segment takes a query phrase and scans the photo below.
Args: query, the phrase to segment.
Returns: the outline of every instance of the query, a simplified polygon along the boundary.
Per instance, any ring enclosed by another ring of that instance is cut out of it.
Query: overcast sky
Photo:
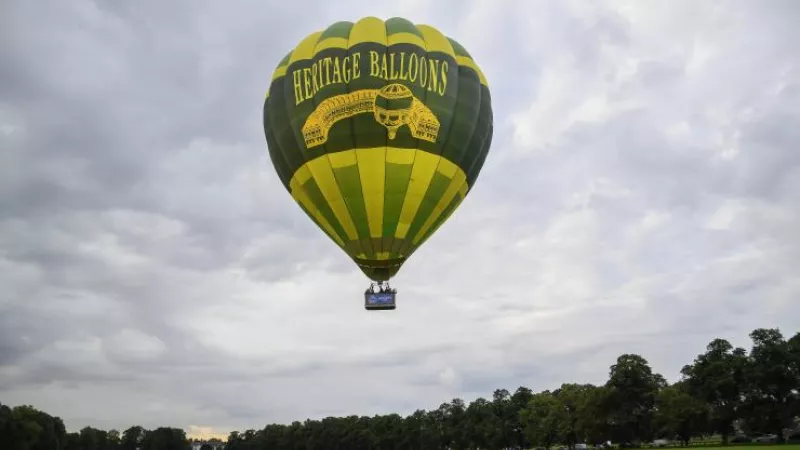
[[[10,0],[0,8],[0,402],[32,405],[63,418],[71,431],[87,425],[105,428],[179,426],[192,433],[219,433],[326,415],[408,413],[459,397],[469,401],[499,388],[551,389],[563,382],[603,383],[616,356],[628,352],[640,353],[670,381],[715,336],[749,348],[748,333],[756,327],[777,327],[792,335],[800,323],[800,53],[800,3],[793,1],[640,1],[618,2],[462,0],[350,1],[346,2],[272,0],[95,2]],[[476,186],[451,219],[405,265],[393,284],[399,289],[397,311],[367,314],[362,295],[368,281],[344,253],[310,222],[282,186],[270,163],[261,123],[263,101],[274,66],[301,38],[338,20],[354,20],[367,15],[398,16],[433,25],[462,43],[482,67],[492,87],[495,127],[493,146]]]

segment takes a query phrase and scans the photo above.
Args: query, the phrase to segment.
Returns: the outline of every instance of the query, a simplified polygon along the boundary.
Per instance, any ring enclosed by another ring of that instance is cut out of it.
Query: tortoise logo
[[[381,89],[366,89],[331,97],[322,101],[307,119],[302,129],[306,147],[310,149],[323,144],[327,141],[330,128],[338,121],[363,113],[372,113],[377,123],[387,128],[389,140],[395,139],[398,129],[405,125],[409,128],[411,135],[416,138],[435,143],[439,133],[440,123],[431,110],[414,96],[409,88],[399,83],[387,84]]]

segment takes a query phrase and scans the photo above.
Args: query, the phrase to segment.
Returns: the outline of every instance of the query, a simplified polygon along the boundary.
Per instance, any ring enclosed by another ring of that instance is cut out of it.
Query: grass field
[[[695,444],[691,445],[688,447],[673,446],[665,447],[667,449],[679,449],[683,448],[709,450],[729,450],[733,449],[750,450],[800,450],[800,444],[754,444],[747,443],[743,444],[731,444],[726,446]]]
[[[748,450],[800,450],[800,444],[731,444],[727,446],[705,446],[701,445],[697,446],[690,446],[689,448],[697,447],[706,450],[722,450],[734,448],[740,448]]]
[[[733,444],[726,446],[706,446],[702,445],[696,446],[691,446],[688,448],[701,448],[704,450],[729,450],[732,448],[742,448],[742,450],[800,450],[800,444]]]
[[[800,450],[800,443],[782,444],[765,444],[743,443],[733,443],[726,446],[710,443],[705,443],[701,442],[693,442],[687,447],[682,447],[677,444],[669,445],[665,447],[643,447],[643,450],[678,450],[682,449],[695,450]],[[554,446],[552,450],[558,448]],[[638,450],[636,449],[626,449],[629,450]]]

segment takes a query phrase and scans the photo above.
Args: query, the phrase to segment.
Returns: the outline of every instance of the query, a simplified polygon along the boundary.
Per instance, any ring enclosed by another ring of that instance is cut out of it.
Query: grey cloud
[[[336,414],[367,414],[433,408],[454,397],[489,397],[495,388],[553,389],[563,382],[603,382],[615,357],[624,352],[640,352],[669,380],[715,336],[746,346],[751,328],[800,323],[796,299],[800,289],[791,270],[800,258],[796,141],[797,101],[795,39],[796,3],[747,4],[711,13],[714,6],[689,2],[666,5],[654,13],[630,5],[509,2],[487,7],[487,3],[380,6],[358,1],[345,18],[334,6],[244,0],[225,4],[150,1],[123,4],[82,1],[41,6],[21,1],[11,3],[13,45],[0,44],[0,286],[0,390],[5,402],[33,404],[66,419],[68,427],[146,425],[209,426],[220,432]],[[295,205],[271,169],[260,124],[261,105],[274,64],[306,34],[338,19],[413,12],[464,42],[491,80],[496,129],[493,150],[474,190],[446,225],[408,261],[395,282],[400,290],[400,308],[392,314],[366,315],[359,303],[365,278]]]

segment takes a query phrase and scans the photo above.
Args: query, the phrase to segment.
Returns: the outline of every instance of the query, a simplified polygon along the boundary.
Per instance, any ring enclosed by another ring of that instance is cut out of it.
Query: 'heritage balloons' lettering
[[[371,49],[367,54],[369,59],[369,69],[365,75],[387,81],[405,81],[409,84],[416,85],[443,97],[447,89],[447,78],[449,65],[447,61],[411,52],[379,52]],[[292,76],[294,90],[295,106],[313,97],[324,87],[334,84],[346,84],[361,77],[366,73],[362,71],[362,53],[358,52],[342,57],[324,57],[314,61],[309,67],[293,70]]]

